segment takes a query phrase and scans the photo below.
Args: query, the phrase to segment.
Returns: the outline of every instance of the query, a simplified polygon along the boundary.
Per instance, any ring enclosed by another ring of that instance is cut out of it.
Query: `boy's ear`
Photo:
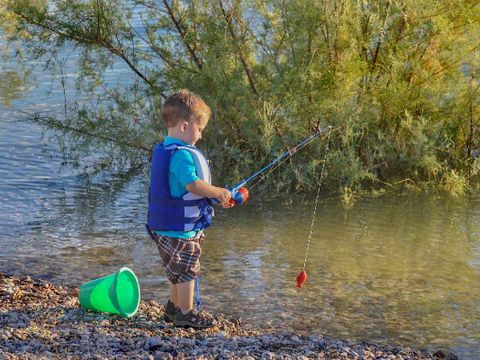
[[[184,132],[188,126],[188,122],[187,121],[183,121],[180,127],[181,131]]]

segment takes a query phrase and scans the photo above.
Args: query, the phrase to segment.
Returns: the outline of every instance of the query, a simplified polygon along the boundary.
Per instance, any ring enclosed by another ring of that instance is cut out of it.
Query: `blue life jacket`
[[[214,212],[209,199],[189,192],[180,198],[171,196],[169,181],[169,171],[170,159],[174,152],[180,149],[188,151],[193,156],[195,163],[195,169],[198,177],[210,184],[211,182],[211,175],[207,160],[201,151],[196,147],[177,144],[171,144],[166,146],[162,143],[156,145],[153,152],[151,167],[148,216],[147,230],[150,232],[155,230],[160,231],[198,231],[207,228],[212,222]]]

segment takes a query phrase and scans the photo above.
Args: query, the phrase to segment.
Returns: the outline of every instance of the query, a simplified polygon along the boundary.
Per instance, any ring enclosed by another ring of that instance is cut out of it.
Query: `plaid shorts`
[[[154,240],[156,244],[169,281],[173,284],[176,284],[190,281],[200,274],[200,263],[199,259],[201,254],[201,247],[206,236],[202,233],[200,235],[194,238],[177,238],[154,234]]]

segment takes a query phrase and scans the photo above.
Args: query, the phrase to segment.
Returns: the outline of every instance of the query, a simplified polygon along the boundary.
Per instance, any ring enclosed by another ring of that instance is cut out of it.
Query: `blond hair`
[[[174,127],[182,120],[187,122],[200,120],[202,116],[208,121],[211,115],[211,111],[207,104],[203,101],[201,97],[187,90],[183,89],[167,97],[163,105],[162,112],[162,116],[167,128]]]

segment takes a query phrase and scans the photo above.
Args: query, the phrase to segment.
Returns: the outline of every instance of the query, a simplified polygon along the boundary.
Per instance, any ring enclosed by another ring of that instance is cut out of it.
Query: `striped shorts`
[[[202,233],[200,235],[194,238],[189,238],[185,239],[181,238],[177,238],[154,234],[154,240],[158,248],[159,253],[166,272],[167,277],[172,284],[176,284],[190,281],[200,274],[200,263],[199,259],[201,254],[201,247],[206,236]]]

